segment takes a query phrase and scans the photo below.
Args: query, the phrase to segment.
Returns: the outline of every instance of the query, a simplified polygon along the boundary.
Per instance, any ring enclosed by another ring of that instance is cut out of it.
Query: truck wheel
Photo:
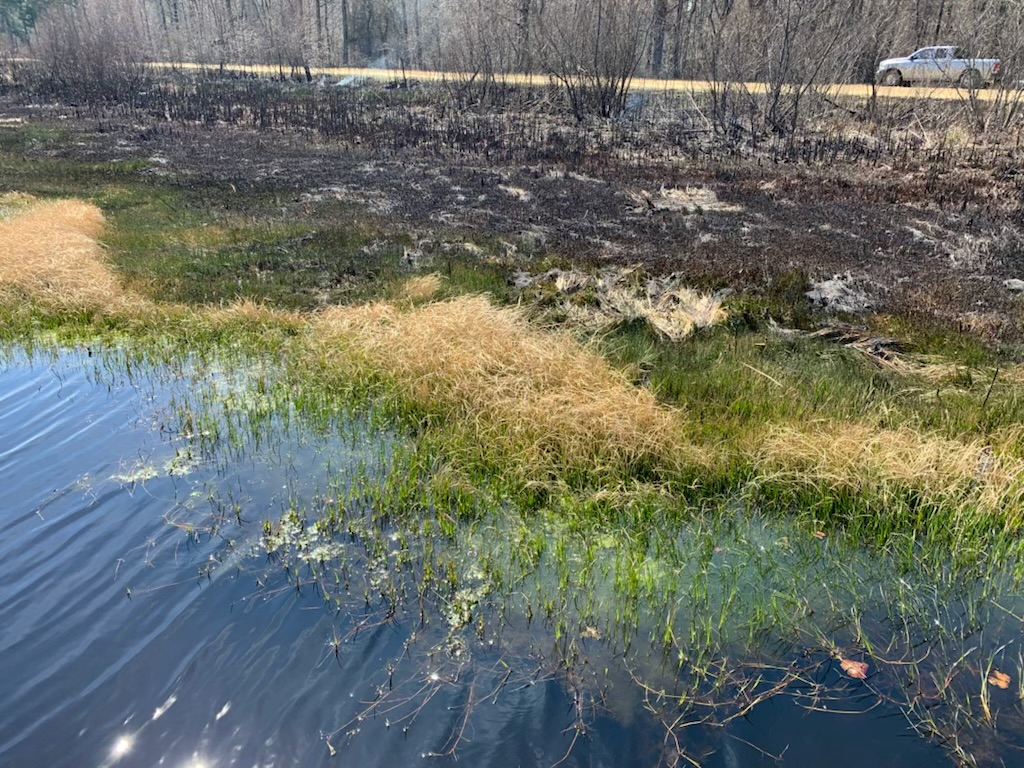
[[[886,86],[901,86],[903,83],[903,79],[899,70],[895,69],[889,69],[881,76],[881,83]]]
[[[970,90],[976,90],[984,87],[984,82],[980,72],[974,69],[969,69],[963,73],[959,79],[959,84],[964,87]]]

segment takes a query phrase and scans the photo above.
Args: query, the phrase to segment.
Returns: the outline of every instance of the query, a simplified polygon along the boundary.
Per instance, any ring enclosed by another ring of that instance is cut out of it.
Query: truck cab
[[[901,85],[911,83],[942,85],[958,84],[970,88],[980,88],[999,80],[1001,63],[998,59],[972,58],[965,49],[950,44],[920,48],[909,56],[883,60],[879,65],[876,75],[878,82],[884,85]]]

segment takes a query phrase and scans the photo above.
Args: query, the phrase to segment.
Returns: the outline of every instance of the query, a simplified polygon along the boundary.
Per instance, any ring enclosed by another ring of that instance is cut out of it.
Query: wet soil
[[[548,115],[543,131],[508,116],[473,121],[438,106],[427,120],[422,108],[382,102],[377,114],[363,103],[359,121],[328,136],[308,128],[254,128],[251,120],[178,122],[152,110],[82,110],[65,106],[24,106],[9,102],[0,106],[4,119],[72,131],[73,139],[57,149],[30,150],[74,160],[146,161],[139,172],[163,183],[210,189],[213,198],[239,196],[263,201],[262,214],[312,220],[344,206],[352,215],[405,235],[412,244],[405,258],[425,258],[456,246],[516,269],[543,269],[553,263],[588,269],[609,265],[643,265],[651,274],[680,273],[696,288],[762,294],[788,275],[805,275],[811,283],[839,276],[859,296],[856,311],[889,313],[937,322],[992,339],[1024,339],[1024,298],[1011,281],[1024,278],[1024,175],[1018,171],[1019,151],[992,144],[927,149],[904,143],[853,154],[850,140],[833,152],[823,137],[783,144],[715,140],[710,134],[675,135],[655,126],[580,126]],[[515,131],[534,132],[536,139],[507,139]]]

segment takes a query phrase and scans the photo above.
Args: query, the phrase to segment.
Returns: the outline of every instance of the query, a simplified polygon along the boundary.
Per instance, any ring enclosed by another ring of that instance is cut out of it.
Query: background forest
[[[564,76],[578,73],[725,80],[755,80],[774,83],[868,82],[879,59],[932,43],[960,44],[977,54],[1001,57],[1011,70],[1024,45],[1024,2],[1020,0],[909,0],[900,4],[875,0],[519,0],[77,0],[0,0],[0,37],[4,48],[44,60],[54,76],[90,74],[98,78],[111,68],[150,60],[274,64],[294,70],[340,65],[453,70],[497,78],[510,72],[536,72]]]

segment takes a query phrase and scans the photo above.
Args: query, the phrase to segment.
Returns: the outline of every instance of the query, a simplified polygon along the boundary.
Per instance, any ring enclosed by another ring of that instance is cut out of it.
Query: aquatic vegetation
[[[1012,701],[989,702],[988,720],[972,708],[985,702],[977,665],[979,655],[991,655],[985,674],[1017,663],[999,643],[1000,604],[1014,592],[1016,582],[996,565],[983,578],[964,579],[952,572],[942,581],[834,536],[809,536],[799,528],[731,510],[709,510],[684,522],[664,512],[645,529],[629,516],[602,525],[566,510],[524,514],[513,509],[483,509],[441,537],[435,528],[448,511],[431,506],[429,494],[411,506],[397,487],[406,474],[421,475],[412,453],[401,455],[373,484],[372,502],[363,496],[365,477],[332,502],[330,514],[291,509],[276,523],[263,523],[275,556],[283,563],[306,562],[305,574],[292,587],[314,586],[339,610],[357,600],[368,610],[338,642],[356,643],[359,633],[381,625],[417,627],[403,655],[381,669],[381,686],[360,717],[389,717],[392,723],[409,725],[437,693],[464,677],[489,681],[487,691],[519,686],[531,678],[559,680],[580,703],[576,723],[583,735],[600,704],[630,719],[632,709],[645,709],[666,728],[662,761],[672,765],[693,762],[705,751],[698,728],[721,729],[772,699],[784,699],[807,711],[869,712],[878,707],[904,713],[913,728],[946,744],[955,756],[983,755],[971,740],[982,738],[998,707],[1003,739],[1012,744],[1022,727]],[[327,737],[334,751],[358,737],[354,721],[341,724]],[[990,638],[977,638],[979,627],[986,627]]]
[[[130,467],[125,468],[125,471],[117,473],[111,476],[111,479],[124,485],[144,484],[148,480],[154,479],[159,476],[159,472],[157,468],[148,463],[139,461]]]

